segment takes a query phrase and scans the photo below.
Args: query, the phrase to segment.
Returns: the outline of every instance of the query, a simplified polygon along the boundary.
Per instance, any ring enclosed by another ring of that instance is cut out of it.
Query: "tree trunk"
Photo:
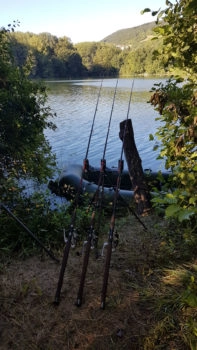
[[[132,185],[134,189],[134,200],[137,206],[137,213],[140,215],[145,215],[149,212],[151,208],[150,195],[149,191],[148,186],[145,180],[143,171],[141,159],[138,152],[135,142],[131,118],[120,122],[120,131],[119,136],[123,143],[123,148],[128,167],[128,169]]]

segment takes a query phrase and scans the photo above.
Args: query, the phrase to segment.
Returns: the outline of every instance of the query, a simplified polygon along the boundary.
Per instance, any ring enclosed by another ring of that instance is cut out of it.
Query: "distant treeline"
[[[11,40],[11,47],[15,62],[19,66],[25,66],[31,78],[39,78],[43,79],[52,78],[60,78],[64,79],[86,77],[109,76],[144,74],[163,74],[164,70],[159,57],[153,60],[152,55],[153,51],[158,47],[158,41],[145,40],[140,47],[136,48],[130,47],[120,47],[110,43],[102,42],[85,42],[74,45],[67,36],[59,38],[48,33],[35,34],[29,32],[25,33],[19,32],[9,33]]]

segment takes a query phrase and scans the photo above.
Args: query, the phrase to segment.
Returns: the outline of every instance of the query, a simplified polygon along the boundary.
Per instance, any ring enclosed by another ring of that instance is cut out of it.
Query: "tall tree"
[[[75,47],[80,56],[81,56],[83,65],[89,70],[91,70],[93,66],[94,63],[93,62],[94,57],[97,50],[98,44],[95,42],[84,42],[82,43],[76,44]]]
[[[71,42],[69,38],[65,37],[61,37],[63,38],[59,38],[58,42],[56,45],[55,50],[56,60],[59,60],[59,65],[57,61],[57,65],[61,73],[61,77],[79,77],[82,75],[83,71],[82,60],[79,54],[76,49]]]

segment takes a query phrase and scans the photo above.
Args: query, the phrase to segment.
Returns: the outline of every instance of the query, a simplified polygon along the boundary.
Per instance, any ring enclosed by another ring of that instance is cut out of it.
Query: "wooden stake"
[[[151,208],[150,195],[149,189],[144,176],[141,159],[138,152],[135,142],[133,128],[131,119],[127,119],[120,123],[120,131],[119,136],[123,143],[123,148],[128,167],[130,178],[134,192],[134,200],[136,204],[137,208],[137,213],[140,215],[147,215]]]

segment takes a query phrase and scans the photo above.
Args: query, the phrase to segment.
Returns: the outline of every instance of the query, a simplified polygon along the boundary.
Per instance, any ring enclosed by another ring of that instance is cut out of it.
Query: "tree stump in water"
[[[150,195],[149,191],[148,186],[145,180],[143,171],[141,159],[138,152],[135,142],[131,118],[120,122],[120,131],[119,136],[123,143],[123,148],[128,167],[128,169],[132,185],[134,189],[134,200],[137,206],[137,213],[140,215],[147,215],[151,208]]]

